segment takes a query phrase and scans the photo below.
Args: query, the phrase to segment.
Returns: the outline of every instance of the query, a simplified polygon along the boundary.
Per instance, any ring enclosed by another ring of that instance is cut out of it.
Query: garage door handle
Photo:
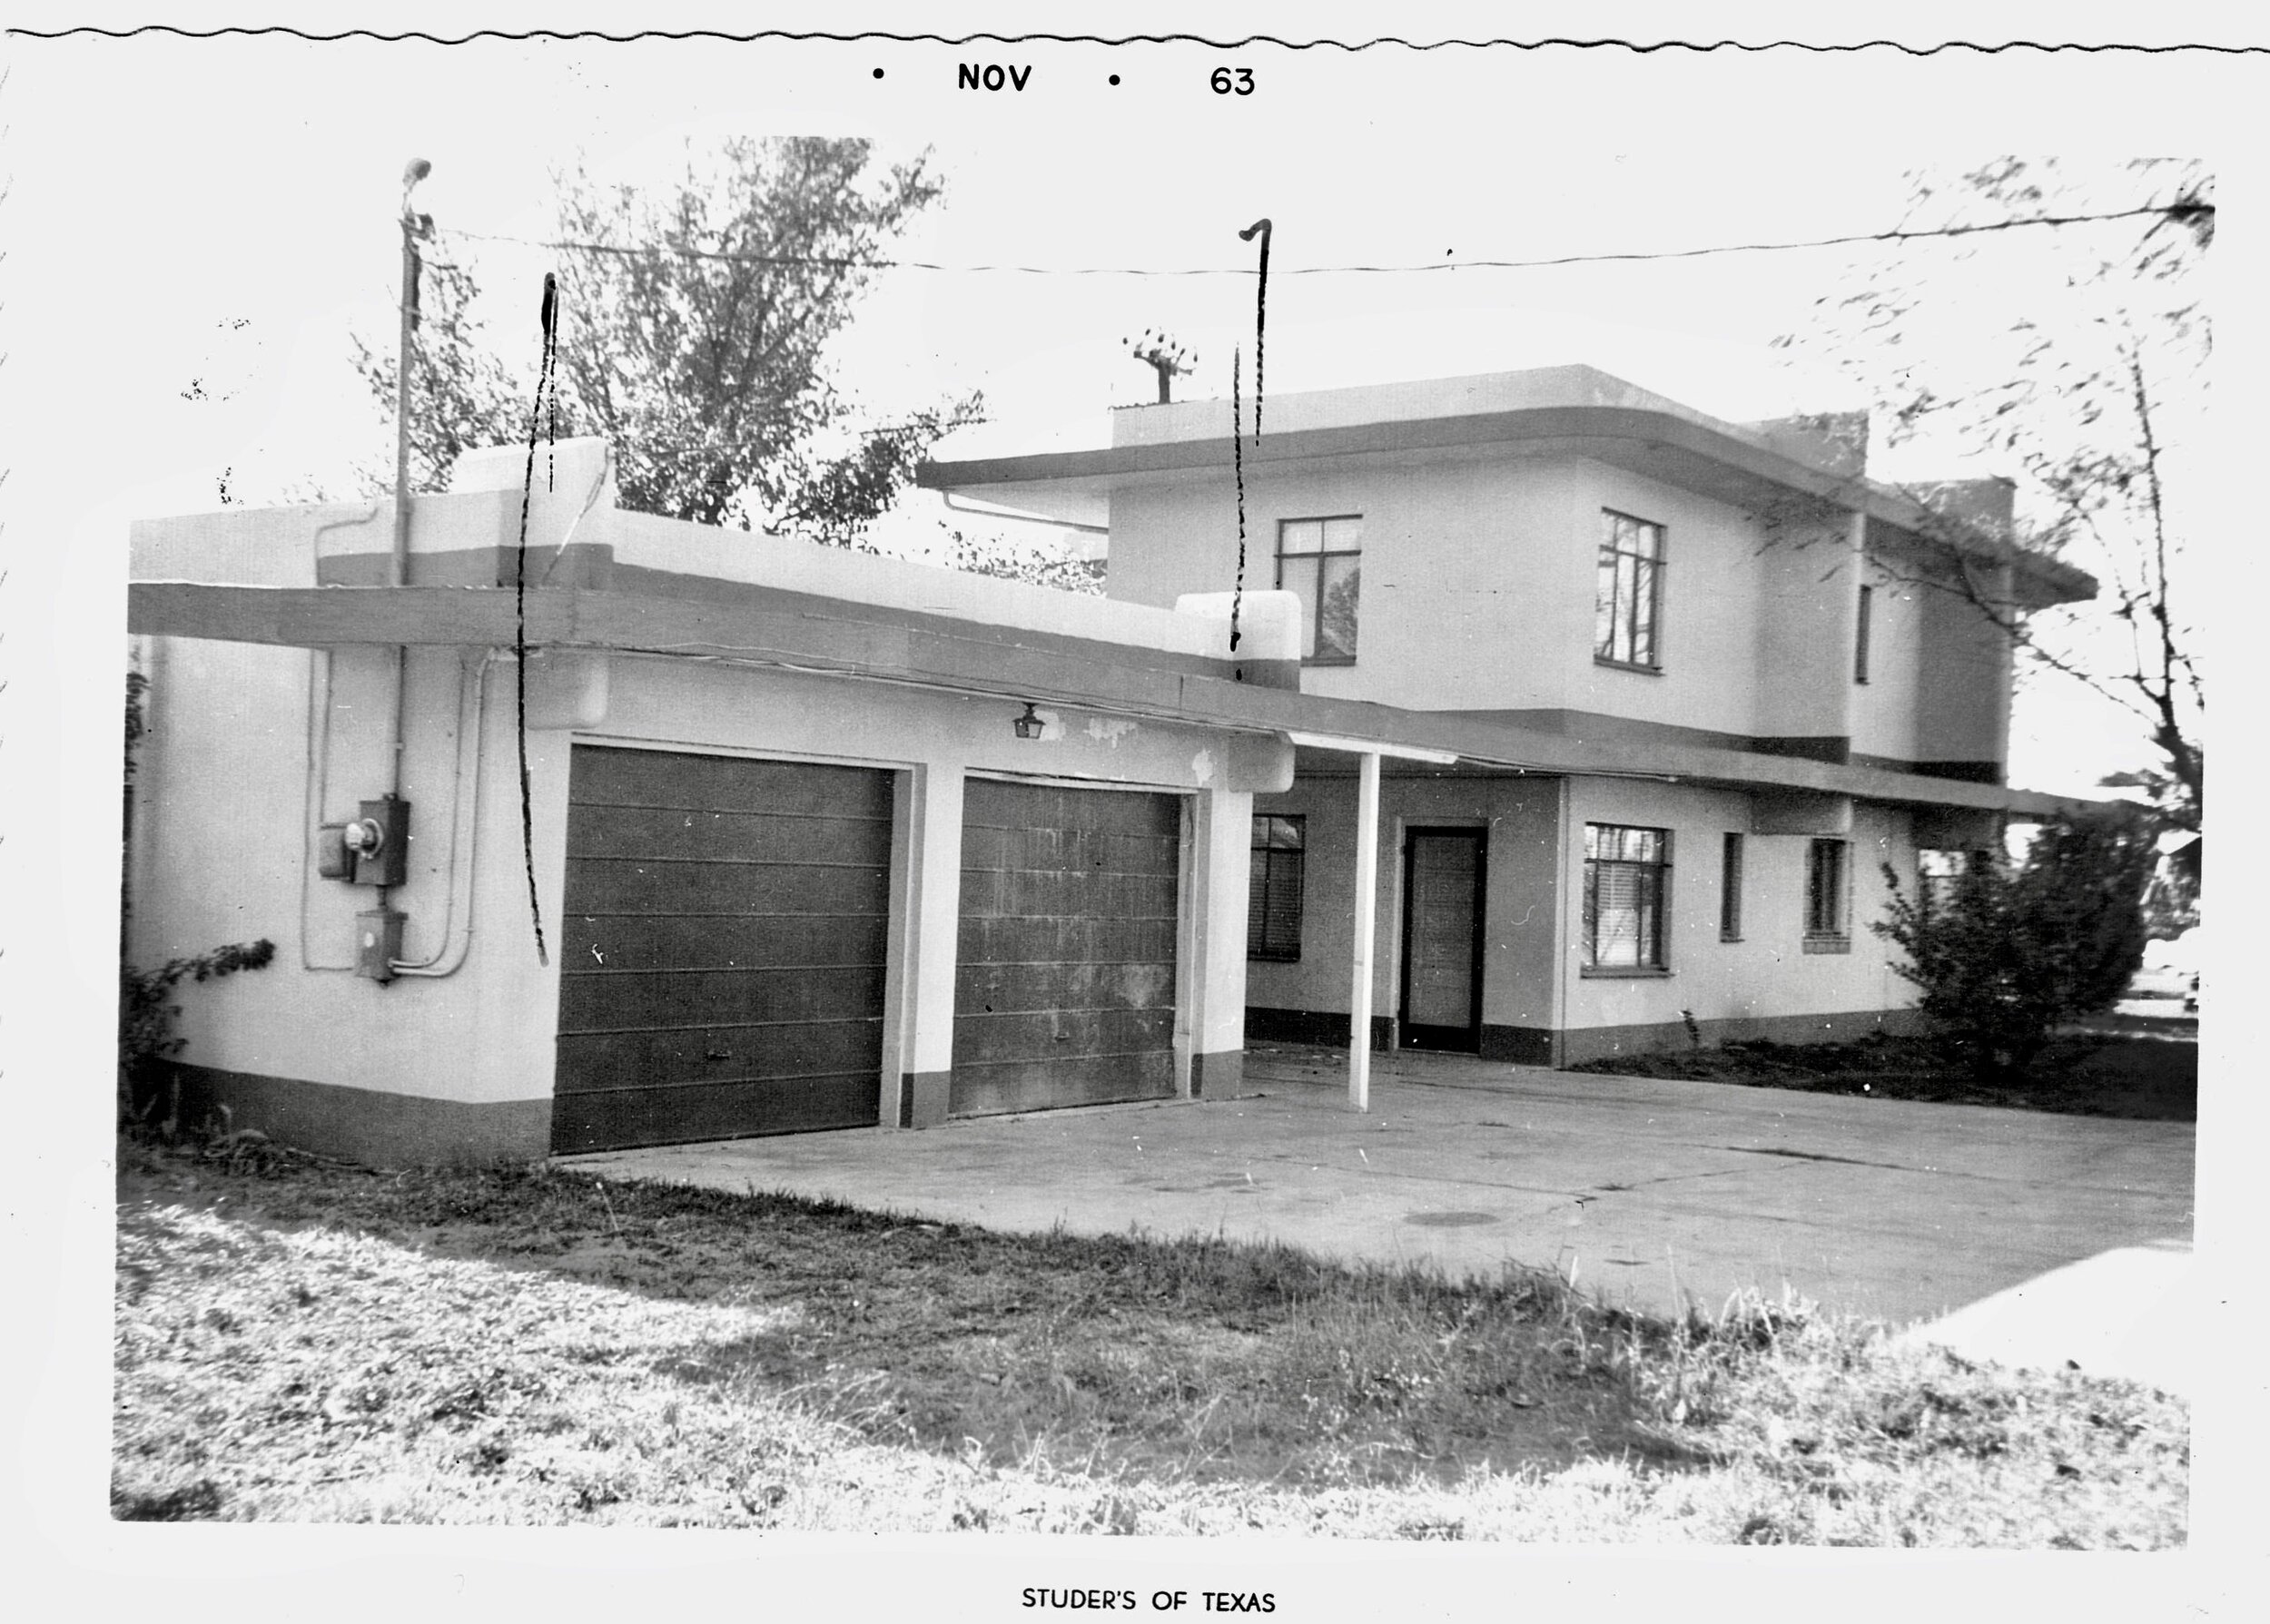
[[[712,1061],[725,1060],[732,1058],[730,1051],[722,1051],[713,1050],[706,1052],[705,1058]]]

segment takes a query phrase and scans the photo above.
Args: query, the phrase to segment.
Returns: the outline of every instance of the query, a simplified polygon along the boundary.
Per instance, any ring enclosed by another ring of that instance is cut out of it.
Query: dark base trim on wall
[[[1344,1048],[1348,1046],[1349,1017],[1346,1012],[1313,1011],[1249,1006],[1246,1011],[1245,1038],[1248,1044],[1261,1042],[1294,1043]],[[1377,1052],[1391,1051],[1394,1040],[1394,1024],[1391,1018],[1376,1016],[1372,1019],[1372,1048]]]
[[[1767,1017],[1744,1017],[1707,1019],[1697,1023],[1705,1046],[1742,1041],[1768,1041],[1791,1044],[1852,1042],[1870,1035],[1917,1036],[1927,1030],[1927,1022],[1919,1010],[1904,1009]],[[1653,1053],[1689,1048],[1693,1041],[1683,1021],[1566,1029],[1562,1035],[1562,1066],[1574,1066],[1622,1054]]]
[[[941,1071],[902,1074],[899,1127],[922,1130],[937,1126],[948,1119],[952,1072]]]
[[[465,1102],[252,1074],[183,1063],[171,1068],[178,1088],[178,1120],[186,1127],[202,1127],[212,1119],[224,1120],[232,1130],[256,1130],[283,1145],[371,1166],[478,1166],[540,1160],[549,1154],[554,1102],[548,1097],[490,1102]]]
[[[1240,1097],[1245,1051],[1239,1049],[1211,1053],[1194,1053],[1190,1058],[1190,1091],[1192,1098],[1231,1099]]]
[[[1481,1029],[1481,1059],[1528,1066],[1571,1066],[1614,1056],[1687,1048],[1693,1041],[1683,1021],[1563,1029],[1485,1024]],[[1704,1044],[1762,1040],[1795,1044],[1851,1042],[1879,1032],[1897,1036],[1921,1035],[1928,1028],[1919,1010],[1905,1009],[1780,1016],[1724,1018],[1698,1022]],[[1247,1009],[1247,1043],[1288,1043],[1347,1048],[1348,1017],[1344,1013],[1253,1007]],[[1375,1019],[1375,1049],[1387,1048],[1390,1022]]]
[[[1531,1066],[1550,1066],[1554,1064],[1554,1034],[1548,1029],[1489,1025],[1485,1023],[1481,1030],[1480,1057],[1488,1060]]]

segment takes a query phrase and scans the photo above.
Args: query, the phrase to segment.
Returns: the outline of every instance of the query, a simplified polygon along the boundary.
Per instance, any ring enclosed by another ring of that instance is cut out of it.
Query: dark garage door
[[[892,775],[883,771],[577,745],[572,758],[552,1148],[567,1152],[873,1124],[877,1121],[892,832]]]
[[[1180,810],[1175,795],[1055,787],[972,779],[966,785],[951,1113],[965,1116],[1168,1097],[1175,1092],[1173,1041]]]

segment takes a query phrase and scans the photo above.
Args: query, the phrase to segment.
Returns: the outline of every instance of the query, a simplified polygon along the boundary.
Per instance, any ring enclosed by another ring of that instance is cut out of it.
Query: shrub
[[[1903,950],[1909,960],[1892,968],[1921,990],[1920,1008],[1940,1030],[1963,1047],[1982,1076],[2010,1077],[2024,1075],[2060,1021],[2110,1008],[2140,967],[2147,937],[2143,899],[2156,860],[2150,829],[2134,809],[2117,805],[2045,822],[2020,862],[1992,852],[1975,852],[1949,895],[1909,897],[1890,864],[1883,870],[1892,893],[1886,919],[1870,927]]]

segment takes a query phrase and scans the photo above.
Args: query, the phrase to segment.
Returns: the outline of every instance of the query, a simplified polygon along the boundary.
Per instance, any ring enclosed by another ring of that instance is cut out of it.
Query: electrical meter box
[[[390,908],[362,911],[356,916],[356,974],[383,983],[395,979],[394,961],[401,956],[406,914]]]
[[[392,887],[406,883],[410,803],[396,796],[390,795],[360,802],[360,817],[346,827],[345,839],[353,861],[352,882],[358,885]]]

